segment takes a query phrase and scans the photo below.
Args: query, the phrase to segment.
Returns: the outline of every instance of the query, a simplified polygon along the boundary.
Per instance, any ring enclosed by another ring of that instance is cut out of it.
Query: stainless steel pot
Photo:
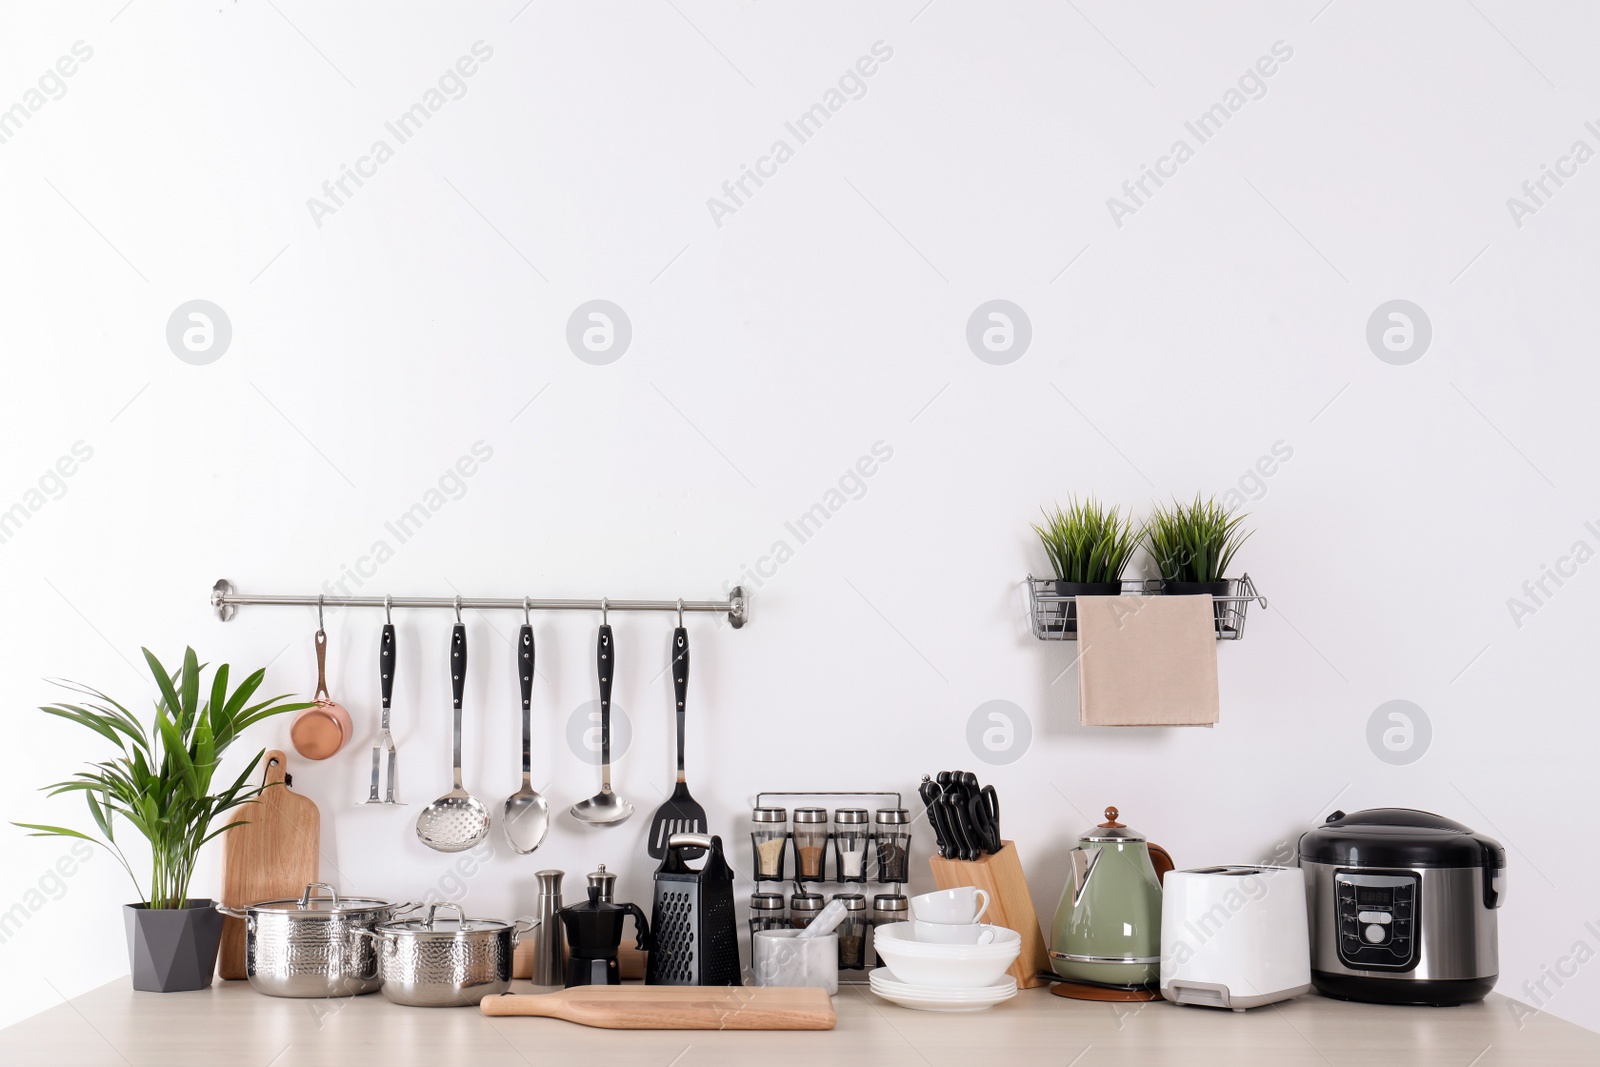
[[[376,991],[382,983],[373,942],[367,937],[377,924],[389,922],[414,905],[393,903],[370,898],[340,897],[329,884],[310,883],[300,898],[263,902],[240,909],[218,904],[218,910],[246,921],[246,975],[255,990],[268,996],[318,998],[361,995]],[[312,897],[317,889],[326,890],[327,896]]]
[[[379,926],[370,936],[377,944],[379,974],[384,995],[397,1004],[422,1007],[474,1006],[486,996],[505,993],[510,987],[514,951],[519,935],[536,925],[526,920],[513,923],[489,919],[468,919],[455,903],[430,904],[423,920],[390,921]],[[446,909],[456,912],[456,919],[437,920],[435,912]]]

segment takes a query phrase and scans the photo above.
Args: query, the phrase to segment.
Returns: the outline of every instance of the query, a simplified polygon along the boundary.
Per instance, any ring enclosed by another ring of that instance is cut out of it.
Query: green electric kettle
[[[1105,810],[1107,821],[1082,833],[1078,846],[1070,852],[1071,878],[1064,891],[1053,922],[1050,957],[1054,973],[1067,980],[1123,989],[1158,988],[1159,982],[1162,879],[1174,864],[1166,851],[1117,821],[1119,811],[1111,806]]]

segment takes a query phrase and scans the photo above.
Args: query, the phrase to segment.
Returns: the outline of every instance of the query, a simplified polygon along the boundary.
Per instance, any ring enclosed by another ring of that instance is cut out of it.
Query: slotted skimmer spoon
[[[526,854],[534,852],[544,840],[549,828],[549,813],[547,801],[531,786],[531,701],[535,661],[535,650],[532,626],[526,623],[520,629],[518,645],[518,670],[521,689],[522,711],[522,788],[505,801],[502,825],[507,840],[515,852]]]
[[[490,815],[488,809],[462,787],[462,708],[467,661],[466,632],[464,625],[458,621],[453,628],[450,666],[453,698],[453,789],[428,805],[420,815],[415,829],[421,842],[437,851],[452,853],[464,851],[478,845],[490,831]]]
[[[578,821],[597,826],[615,825],[626,821],[634,812],[633,805],[614,794],[611,784],[611,750],[610,707],[615,658],[612,628],[604,621],[600,627],[597,648],[597,662],[601,707],[602,785],[598,794],[571,807],[570,814]]]
[[[684,768],[685,710],[689,664],[687,633],[681,623],[673,632],[673,657],[672,670],[676,701],[677,741],[677,781],[672,795],[656,811],[647,839],[647,851],[653,859],[665,858],[670,837],[679,833],[703,835],[707,833],[707,819],[703,807],[693,799],[687,787]],[[693,860],[704,853],[700,848],[682,848],[685,857]]]

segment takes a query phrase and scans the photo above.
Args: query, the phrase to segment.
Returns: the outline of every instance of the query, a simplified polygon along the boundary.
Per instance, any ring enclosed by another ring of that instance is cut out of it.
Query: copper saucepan
[[[319,628],[315,635],[318,671],[317,688],[314,696],[315,704],[297,713],[290,730],[292,743],[300,755],[311,760],[324,760],[336,754],[349,740],[353,732],[353,722],[350,713],[341,705],[331,700],[328,693],[325,675],[327,636],[322,628],[319,609]]]

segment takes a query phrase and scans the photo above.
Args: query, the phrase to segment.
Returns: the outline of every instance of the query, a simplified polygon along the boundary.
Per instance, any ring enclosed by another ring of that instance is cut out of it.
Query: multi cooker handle
[[[1490,909],[1498,909],[1502,905],[1505,893],[1505,878],[1506,872],[1504,867],[1490,867],[1486,865],[1483,869],[1483,886],[1484,906]]]

